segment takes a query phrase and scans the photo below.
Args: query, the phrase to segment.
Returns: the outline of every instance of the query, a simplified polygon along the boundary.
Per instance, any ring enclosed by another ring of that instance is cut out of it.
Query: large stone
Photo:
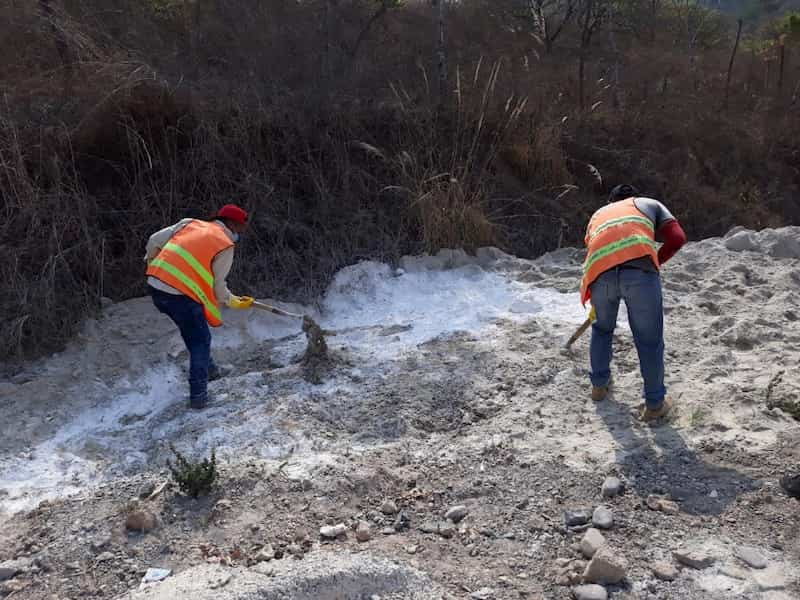
[[[261,548],[258,552],[254,557],[254,561],[257,563],[262,562],[266,562],[272,560],[275,556],[275,550],[271,544],[268,544]]]
[[[396,503],[391,499],[387,499],[382,503],[380,507],[380,511],[385,515],[394,515],[398,513],[398,507]]]
[[[423,533],[436,534],[439,532],[439,523],[432,521],[426,521],[419,525],[419,530],[423,532]],[[394,530],[392,527],[392,533]]]
[[[611,510],[603,506],[599,506],[593,511],[592,522],[595,527],[602,529],[610,529],[613,524],[613,514]]]
[[[335,525],[328,525],[321,527],[319,533],[322,538],[330,539],[334,539],[346,533],[347,529],[346,525],[342,523]]]
[[[603,498],[612,498],[618,496],[622,491],[622,483],[619,478],[611,476],[606,478],[602,486],[601,492]]]
[[[580,543],[580,547],[582,554],[588,558],[592,558],[599,549],[606,544],[606,540],[599,530],[590,527],[585,533]]]
[[[579,509],[581,510],[565,511],[564,514],[565,525],[568,527],[578,527],[583,526],[589,523],[592,517],[592,511],[588,509]]]
[[[749,566],[754,569],[765,569],[768,563],[765,557],[756,549],[752,547],[743,546],[737,548],[734,553],[737,558]]]
[[[372,537],[370,525],[365,521],[360,521],[357,526],[355,533],[356,538],[358,542],[363,543],[371,540]]]
[[[652,564],[651,570],[656,578],[663,581],[674,581],[678,576],[678,570],[673,564],[665,561],[659,561]]]
[[[602,586],[595,584],[576,586],[572,591],[576,600],[607,600],[608,596],[607,591]]]
[[[683,548],[673,551],[673,557],[680,563],[691,568],[700,570],[705,569],[711,566],[716,562],[716,558],[704,550],[688,548]]]
[[[456,532],[456,528],[452,522],[447,521],[439,524],[439,535],[445,538],[452,538]]]
[[[0,581],[5,581],[13,578],[27,571],[33,563],[33,561],[29,559],[20,559],[14,560],[0,562]]]
[[[158,522],[156,516],[150,511],[146,509],[137,509],[132,511],[126,516],[125,527],[130,531],[148,532],[156,528]]]
[[[592,559],[587,566],[584,575],[584,580],[591,583],[606,584],[614,584],[618,583],[624,579],[628,568],[628,564],[625,558],[619,553],[611,549],[610,545],[604,545],[595,553]]]
[[[445,517],[454,523],[457,523],[464,519],[468,513],[467,507],[463,505],[458,505],[452,507],[446,512]]]

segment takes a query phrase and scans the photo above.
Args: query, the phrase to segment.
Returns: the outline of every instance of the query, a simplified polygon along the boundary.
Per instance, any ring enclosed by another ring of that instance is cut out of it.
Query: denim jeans
[[[211,334],[204,312],[203,306],[185,295],[175,295],[150,287],[150,291],[153,302],[157,309],[171,318],[178,328],[184,341],[190,356],[189,382],[190,392],[190,404],[194,406],[201,406],[206,403],[208,399],[207,386],[209,374],[209,370],[214,371],[216,367],[210,354]]]
[[[650,408],[660,408],[666,393],[664,377],[663,307],[660,277],[658,273],[630,267],[618,267],[603,273],[591,286],[591,300],[596,312],[596,320],[593,325],[590,349],[591,365],[591,381],[594,386],[603,387],[610,383],[613,334],[616,324],[620,300],[625,300],[628,312],[628,318],[639,357],[640,369],[644,384],[644,395],[646,406]]]

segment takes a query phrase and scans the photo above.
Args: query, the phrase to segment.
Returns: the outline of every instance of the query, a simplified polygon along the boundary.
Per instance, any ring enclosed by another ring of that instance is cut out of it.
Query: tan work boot
[[[671,399],[665,398],[660,408],[656,409],[652,409],[645,407],[640,416],[640,420],[647,423],[653,422],[667,416],[670,411],[673,407],[673,403]]]
[[[591,395],[592,401],[599,402],[604,401],[608,394],[609,388],[608,386],[597,387],[599,386],[592,386],[592,390]]]

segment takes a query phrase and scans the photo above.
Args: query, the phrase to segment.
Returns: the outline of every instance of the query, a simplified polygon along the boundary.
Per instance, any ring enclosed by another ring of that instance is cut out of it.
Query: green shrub
[[[200,462],[193,462],[184,457],[170,442],[170,448],[176,459],[175,465],[168,459],[167,464],[174,480],[178,484],[181,491],[191,497],[196,498],[211,491],[218,476],[216,465],[215,451],[212,447],[210,459],[204,459]]]

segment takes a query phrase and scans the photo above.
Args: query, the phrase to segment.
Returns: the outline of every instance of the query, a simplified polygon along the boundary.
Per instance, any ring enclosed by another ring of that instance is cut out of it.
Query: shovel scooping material
[[[302,330],[306,335],[308,343],[304,359],[306,361],[310,360],[314,357],[324,357],[327,353],[327,344],[324,336],[333,335],[337,334],[332,331],[322,329],[310,316],[292,313],[255,300],[252,305],[255,308],[278,315],[293,318],[302,319]]]

